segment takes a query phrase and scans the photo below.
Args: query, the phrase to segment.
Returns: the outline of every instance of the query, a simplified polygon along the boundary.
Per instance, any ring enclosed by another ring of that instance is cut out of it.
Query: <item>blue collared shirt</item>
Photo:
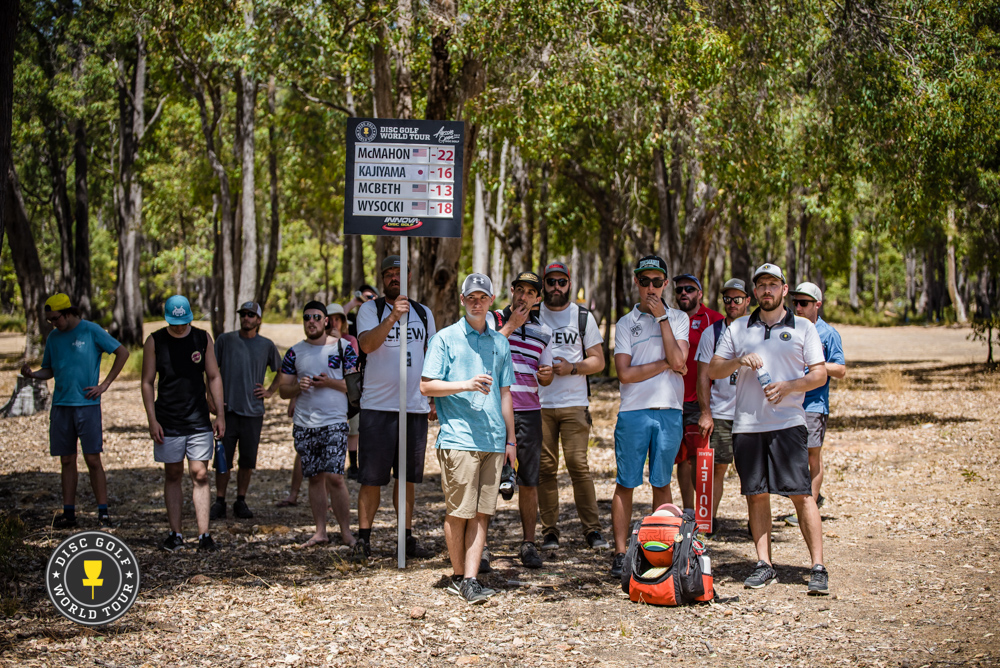
[[[440,425],[436,448],[486,452],[504,452],[507,432],[501,408],[500,388],[512,386],[514,378],[509,342],[504,336],[486,326],[483,335],[470,326],[465,317],[454,324],[439,331],[429,342],[421,375],[426,378],[448,381],[467,381],[480,374],[489,373],[494,379],[490,393],[485,396],[477,392],[463,392],[434,399]]]
[[[825,361],[829,363],[846,364],[840,335],[836,330],[822,319],[818,317],[815,326],[824,350]],[[803,402],[803,407],[806,412],[830,414],[829,401],[830,377],[828,376],[825,384],[806,393]]]

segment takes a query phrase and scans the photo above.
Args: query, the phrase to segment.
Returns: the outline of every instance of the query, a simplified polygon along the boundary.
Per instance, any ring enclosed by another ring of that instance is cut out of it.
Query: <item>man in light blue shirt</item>
[[[495,591],[483,587],[476,579],[490,518],[495,512],[502,467],[505,461],[513,465],[516,455],[513,402],[510,390],[514,377],[509,343],[505,336],[487,327],[486,316],[494,298],[492,282],[483,274],[470,274],[463,283],[461,300],[466,309],[466,317],[437,333],[429,342],[421,377],[420,390],[423,395],[435,398],[440,427],[436,445],[446,506],[444,531],[453,568],[452,580],[447,592],[464,597],[471,604],[482,604]]]
[[[50,415],[50,455],[60,457],[62,472],[63,511],[53,522],[54,528],[71,528],[76,526],[75,501],[78,478],[77,461],[77,443],[78,439],[90,475],[91,483],[98,506],[98,521],[101,526],[110,526],[105,473],[101,459],[103,444],[101,405],[100,397],[119,374],[129,356],[128,350],[98,325],[83,319],[66,294],[58,293],[45,301],[45,317],[54,328],[47,338],[41,369],[34,373],[26,363],[20,373],[27,378],[43,379],[56,378]],[[114,354],[115,361],[104,382],[98,383],[102,353]]]
[[[823,476],[822,453],[821,449],[824,441],[830,407],[829,400],[830,378],[844,379],[846,375],[846,364],[840,334],[818,315],[822,304],[822,292],[816,284],[804,281],[789,293],[794,305],[795,314],[813,322],[823,347],[828,378],[824,384],[806,393],[803,400],[808,437],[809,465],[812,482],[812,492],[819,508],[825,500],[820,493]],[[793,514],[784,518],[785,522],[793,527],[798,525],[797,516]]]

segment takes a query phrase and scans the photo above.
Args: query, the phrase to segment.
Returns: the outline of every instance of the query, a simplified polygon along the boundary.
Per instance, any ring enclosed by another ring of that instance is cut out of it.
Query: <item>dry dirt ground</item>
[[[17,612],[0,621],[0,664],[13,666],[320,665],[606,665],[809,666],[822,665],[907,666],[1000,665],[998,526],[1000,379],[972,362],[986,357],[956,330],[843,328],[851,375],[834,390],[826,457],[824,539],[833,595],[822,599],[805,596],[809,559],[799,531],[774,522],[774,556],[780,582],[757,592],[741,587],[754,562],[737,478],[729,477],[721,511],[721,532],[708,541],[720,603],[686,608],[661,608],[632,604],[607,575],[611,554],[586,550],[564,473],[562,495],[563,546],[537,572],[522,568],[516,557],[520,533],[515,501],[503,502],[491,530],[496,572],[482,578],[500,592],[483,607],[471,607],[439,588],[450,569],[445,563],[439,469],[429,450],[424,484],[419,486],[416,531],[439,556],[396,570],[393,515],[386,501],[377,519],[374,562],[366,569],[347,566],[344,549],[295,549],[313,530],[304,492],[298,507],[279,509],[273,505],[287,494],[292,458],[290,423],[279,400],[269,403],[260,460],[248,500],[257,517],[216,523],[214,531],[223,551],[203,556],[192,548],[170,556],[155,549],[165,533],[161,469],[154,464],[136,380],[117,382],[104,398],[105,457],[117,534],[138,554],[144,579],[139,601],[128,615],[105,629],[80,628],[59,616],[45,594],[42,577],[49,553],[69,532],[47,528],[59,505],[58,463],[47,456],[46,415],[0,421],[0,511],[20,514],[30,530],[16,563]],[[610,500],[614,485],[613,428],[618,390],[610,382],[596,387],[591,457],[606,535],[610,535]],[[85,472],[80,485],[81,528],[92,528],[94,502]],[[196,532],[186,483],[185,530],[189,543]],[[649,487],[637,491],[637,511],[648,512]],[[0,373],[0,391],[10,393],[13,371]],[[788,511],[791,504],[779,499],[772,510],[775,517]]]

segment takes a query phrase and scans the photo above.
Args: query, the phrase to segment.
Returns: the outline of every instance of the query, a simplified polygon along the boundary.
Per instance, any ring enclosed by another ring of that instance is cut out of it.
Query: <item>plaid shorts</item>
[[[293,425],[294,448],[300,456],[303,475],[308,478],[325,472],[343,475],[347,448],[348,424],[344,422],[316,428],[309,428]]]

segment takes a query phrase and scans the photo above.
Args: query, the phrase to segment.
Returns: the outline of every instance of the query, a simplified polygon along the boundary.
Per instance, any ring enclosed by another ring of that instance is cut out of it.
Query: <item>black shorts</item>
[[[238,468],[243,469],[255,469],[263,421],[263,416],[244,416],[226,410],[225,415],[226,429],[222,440],[226,455],[228,467],[233,468],[235,454],[238,444],[239,452]]]
[[[733,433],[734,462],[741,481],[741,494],[746,496],[770,493],[784,496],[809,495],[813,492],[809,470],[807,440],[808,434],[806,426],[800,425],[776,431],[756,433]]]
[[[359,472],[358,483],[365,486],[384,486],[390,482],[390,476],[399,479],[398,466],[398,412],[380,411],[362,409],[360,413],[358,459]],[[407,467],[406,478],[407,482],[418,483],[422,482],[428,427],[428,414],[407,413]]]
[[[539,476],[540,454],[542,446],[542,426],[541,409],[532,411],[514,411],[515,432],[517,445],[517,481],[519,485],[527,487],[537,487],[539,483]]]

